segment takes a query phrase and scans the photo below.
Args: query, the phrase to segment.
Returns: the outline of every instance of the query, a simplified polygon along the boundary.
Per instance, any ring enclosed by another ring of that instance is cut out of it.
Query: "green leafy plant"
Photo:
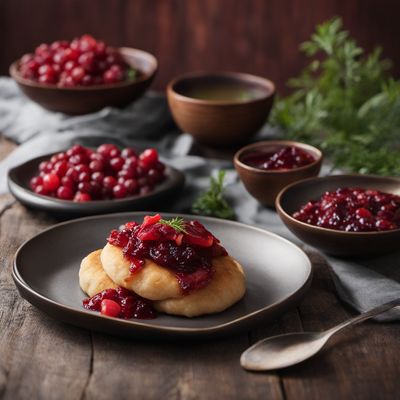
[[[161,224],[167,225],[171,227],[177,231],[178,232],[186,234],[187,233],[185,229],[185,223],[184,219],[179,217],[175,217],[175,218],[169,220],[161,219],[158,222]]]
[[[232,219],[235,217],[235,213],[224,197],[224,183],[225,171],[223,170],[219,170],[217,178],[210,176],[210,188],[206,192],[202,193],[192,206],[192,211],[197,214],[227,219]]]
[[[289,80],[288,85],[294,89],[293,93],[286,98],[278,99],[271,114],[271,124],[280,127],[289,138],[308,142],[321,148],[332,161],[334,167],[341,167],[355,172],[385,175],[400,175],[400,83],[392,79],[388,73],[391,63],[381,58],[381,51],[379,47],[366,56],[364,52],[342,27],[341,18],[335,18],[317,26],[310,40],[302,44],[300,48],[312,60],[299,77]]]

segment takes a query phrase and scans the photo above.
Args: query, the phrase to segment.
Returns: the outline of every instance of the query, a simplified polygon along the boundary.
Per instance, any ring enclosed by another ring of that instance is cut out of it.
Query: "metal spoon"
[[[259,341],[242,353],[240,360],[241,365],[245,370],[260,371],[273,370],[291,366],[301,362],[311,357],[321,350],[330,338],[334,334],[346,327],[352,325],[359,323],[393,308],[400,305],[400,299],[397,299],[372,309],[346,321],[326,331],[320,333],[314,332],[301,332],[284,334],[267,338]]]

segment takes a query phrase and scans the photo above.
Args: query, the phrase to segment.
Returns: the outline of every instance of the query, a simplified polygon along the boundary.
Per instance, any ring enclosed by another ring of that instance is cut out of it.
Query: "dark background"
[[[282,93],[287,79],[297,74],[306,61],[298,51],[298,45],[309,37],[316,24],[336,15],[343,16],[345,26],[367,50],[377,45],[383,45],[385,55],[395,62],[394,74],[400,75],[400,53],[399,49],[400,25],[400,0],[394,0],[0,0],[0,74],[8,74],[8,65],[22,54],[30,51],[38,44],[59,39],[69,39],[84,33],[90,33],[116,46],[124,45],[144,49],[154,54],[159,59],[160,69],[153,87],[163,89],[168,81],[177,74],[194,70],[235,70],[257,74],[274,80]]]

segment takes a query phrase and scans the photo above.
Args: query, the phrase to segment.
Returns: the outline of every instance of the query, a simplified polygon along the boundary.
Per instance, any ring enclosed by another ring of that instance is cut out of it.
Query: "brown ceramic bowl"
[[[299,238],[306,243],[329,254],[344,256],[365,256],[393,251],[399,248],[400,238],[400,229],[377,232],[347,232],[313,226],[296,220],[291,215],[310,200],[319,198],[324,192],[334,190],[340,187],[357,187],[367,189],[374,189],[400,195],[400,179],[385,177],[361,175],[334,175],[334,176],[306,179],[288,186],[281,191],[276,200],[276,208],[280,217],[287,227]]]
[[[139,74],[135,80],[112,84],[99,85],[83,87],[61,88],[54,85],[45,85],[22,77],[18,70],[20,60],[15,61],[10,67],[10,74],[27,97],[48,110],[74,115],[90,113],[97,111],[107,106],[122,107],[128,104],[141,96],[150,85],[157,71],[157,61],[155,57],[148,53],[141,50],[130,48],[120,48],[119,50],[127,63],[131,66],[138,70]]]
[[[306,144],[292,141],[273,141],[268,140],[251,144],[240,149],[234,156],[234,164],[239,176],[248,192],[262,204],[269,207],[274,207],[276,197],[281,190],[286,186],[294,182],[310,177],[318,175],[320,170],[323,157],[321,151],[314,147]],[[288,170],[276,171],[264,170],[250,166],[241,161],[243,157],[255,151],[259,151],[274,152],[286,146],[295,146],[306,151],[315,157],[315,161],[303,167]]]
[[[274,84],[266,79],[248,74],[228,72],[214,73],[199,72],[181,76],[170,82],[167,88],[168,102],[175,121],[182,130],[190,134],[201,144],[218,147],[231,147],[245,143],[253,135],[257,132],[266,121],[272,106],[275,90]]]

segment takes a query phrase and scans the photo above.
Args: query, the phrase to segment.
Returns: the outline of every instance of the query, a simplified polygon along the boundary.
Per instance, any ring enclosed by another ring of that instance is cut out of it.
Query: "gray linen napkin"
[[[217,160],[211,160],[189,154],[193,144],[190,136],[178,133],[172,122],[165,99],[163,95],[150,92],[141,99],[123,110],[106,108],[96,113],[83,116],[71,117],[62,114],[48,112],[31,102],[22,95],[12,80],[7,78],[0,78],[0,131],[7,137],[21,144],[18,148],[0,163],[0,194],[7,192],[6,175],[9,168],[36,156],[63,149],[77,142],[86,145],[96,145],[105,141],[125,145],[157,147],[170,164],[184,171],[187,177],[187,183],[181,196],[170,204],[170,210],[177,212],[190,212],[190,206],[199,193],[208,187],[210,174],[215,174],[221,167],[226,169],[227,196],[235,210],[238,220],[245,223],[262,227],[289,239],[299,245],[304,245],[286,229],[275,212],[261,206],[248,194],[239,180],[230,162]],[[348,260],[328,257],[338,294],[341,299],[359,311],[363,311],[400,296],[400,253],[372,259],[364,260]],[[400,320],[400,311],[395,310],[385,314],[380,320]],[[271,133],[267,130],[261,132],[260,137],[268,137]],[[326,167],[322,173],[328,172]]]

